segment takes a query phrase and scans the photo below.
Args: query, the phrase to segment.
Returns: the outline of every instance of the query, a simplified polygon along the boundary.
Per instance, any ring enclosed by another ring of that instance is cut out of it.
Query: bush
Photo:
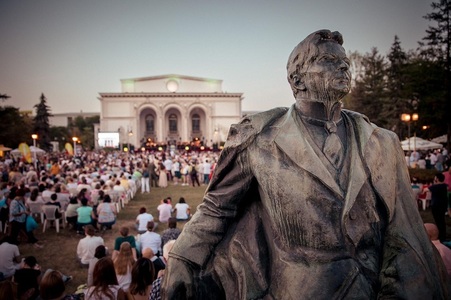
[[[419,183],[432,183],[434,178],[436,174],[440,172],[435,169],[427,169],[409,168],[409,172],[411,180],[413,179],[411,178],[415,178],[417,179]]]

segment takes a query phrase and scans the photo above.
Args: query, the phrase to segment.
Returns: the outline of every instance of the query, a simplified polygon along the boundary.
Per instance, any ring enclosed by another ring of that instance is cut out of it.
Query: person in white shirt
[[[87,191],[91,191],[91,185],[87,183],[87,181],[86,177],[82,177],[81,182],[77,187],[77,192],[80,192],[83,188],[87,189]]]
[[[157,256],[161,255],[161,244],[162,240],[160,235],[154,232],[153,232],[155,224],[153,221],[149,221],[147,225],[147,231],[143,234],[141,234],[140,239],[140,251],[142,252],[143,249],[148,248],[152,249],[152,250]]]
[[[174,210],[175,214],[176,212],[176,217],[177,221],[184,221],[189,219],[190,215],[190,208],[188,204],[186,203],[184,198],[182,196],[179,200],[179,203],[176,204]]]
[[[3,275],[4,278],[8,278],[14,275],[16,270],[20,269],[20,261],[19,259],[20,255],[19,251],[18,246],[13,243],[13,239],[9,236],[7,236],[1,241],[0,248],[0,271]]]
[[[172,211],[172,206],[169,204],[167,199],[163,199],[161,204],[157,207],[157,209],[159,212],[159,221],[162,223],[167,223],[169,218],[171,217]]]
[[[211,163],[210,165],[208,158],[203,165],[203,173],[204,177],[203,179],[203,183],[208,185],[209,183],[209,177],[211,170]]]
[[[84,229],[86,237],[80,240],[77,247],[77,256],[80,262],[84,267],[88,267],[91,259],[94,258],[95,250],[99,245],[104,245],[104,241],[103,238],[94,235],[95,231],[94,227],[91,225],[86,225]]]
[[[145,207],[141,207],[139,211],[139,214],[136,219],[137,229],[139,234],[142,234],[146,232],[147,230],[147,226],[148,222],[153,221],[154,219],[152,215],[146,212],[146,208]]]

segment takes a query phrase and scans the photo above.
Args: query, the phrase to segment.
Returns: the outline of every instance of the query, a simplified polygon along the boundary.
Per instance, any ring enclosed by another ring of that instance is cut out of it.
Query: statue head
[[[329,30],[319,30],[309,35],[295,47],[289,57],[287,65],[287,77],[296,100],[307,100],[324,102],[330,100],[334,102],[338,101],[344,97],[350,90],[351,80],[351,74],[349,68],[350,63],[342,46],[343,42],[342,36],[338,31],[332,32]]]

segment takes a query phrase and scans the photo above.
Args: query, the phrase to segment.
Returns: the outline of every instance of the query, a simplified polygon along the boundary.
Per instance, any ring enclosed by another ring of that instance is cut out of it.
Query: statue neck
[[[302,116],[308,117],[314,119],[327,122],[328,121],[332,121],[336,123],[340,122],[341,116],[341,109],[342,103],[341,101],[329,102],[312,101],[312,100],[301,99],[297,101],[295,106],[298,113]]]

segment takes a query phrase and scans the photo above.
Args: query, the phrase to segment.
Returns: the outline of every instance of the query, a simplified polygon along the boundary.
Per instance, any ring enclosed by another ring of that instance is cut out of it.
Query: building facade
[[[121,80],[121,93],[100,93],[99,100],[101,104],[100,124],[96,132],[118,132],[121,145],[129,144],[135,147],[141,147],[147,143],[162,144],[179,144],[200,141],[207,145],[224,141],[231,124],[236,123],[240,120],[242,113],[241,109],[242,93],[227,93],[222,90],[222,80],[210,79],[179,75],[163,75],[150,77],[126,79]]]

